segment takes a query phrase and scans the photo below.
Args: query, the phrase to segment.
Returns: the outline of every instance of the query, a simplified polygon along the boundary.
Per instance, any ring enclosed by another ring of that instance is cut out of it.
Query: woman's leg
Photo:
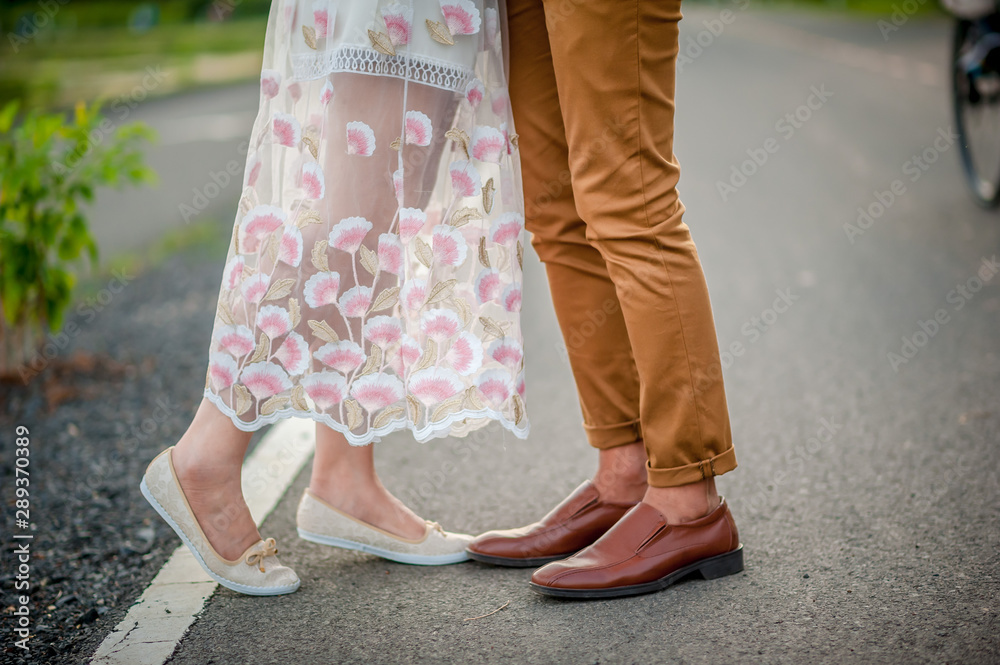
[[[360,520],[405,538],[418,539],[425,533],[425,522],[394,496],[383,486],[375,470],[373,445],[353,446],[339,433],[326,426],[316,424],[316,450],[309,490],[336,508]]]
[[[309,489],[326,502],[358,519],[405,538],[420,538],[425,532],[425,522],[383,486],[375,469],[372,445],[352,446],[343,435],[324,425],[316,424],[316,450]],[[396,152],[378,148],[371,158],[354,157],[331,150],[326,156],[328,214],[333,220],[352,215],[363,215],[376,225],[365,244],[387,230],[399,204],[392,195],[389,176],[396,168]],[[444,134],[450,127],[457,106],[456,93],[411,83],[406,94],[406,109],[423,112],[433,120],[433,138],[429,146],[402,145],[402,157],[404,173],[403,207],[424,208],[428,204],[435,184],[438,167],[447,140]],[[374,86],[378,79],[358,74],[344,74],[337,79],[333,113],[338,118],[350,117],[359,100],[369,99],[371,103],[360,105],[367,110],[361,117],[374,129],[377,146],[388,146],[401,132],[402,82],[382,81],[382,87]],[[359,196],[357,182],[370,182],[381,186]],[[342,270],[341,288],[353,286],[348,270]],[[337,173],[354,172],[355,178],[338,178]],[[379,89],[383,98],[371,99],[372,92]],[[356,338],[361,335],[357,325]]]
[[[182,489],[205,535],[220,556],[233,560],[261,538],[253,518],[244,499],[241,486],[242,463],[252,434],[237,429],[228,416],[224,415],[208,399],[203,399],[192,422],[172,452],[174,468]]]

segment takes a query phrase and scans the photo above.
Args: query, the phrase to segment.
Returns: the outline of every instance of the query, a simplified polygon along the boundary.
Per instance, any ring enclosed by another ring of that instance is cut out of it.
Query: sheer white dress
[[[409,427],[417,440],[465,433],[495,420],[519,437],[527,436],[520,312],[524,224],[519,161],[505,78],[503,0],[273,1],[265,37],[260,106],[252,132],[241,197],[222,283],[210,350],[205,395],[242,430],[253,430],[287,416],[309,417],[343,433],[352,444],[366,444],[390,432]]]

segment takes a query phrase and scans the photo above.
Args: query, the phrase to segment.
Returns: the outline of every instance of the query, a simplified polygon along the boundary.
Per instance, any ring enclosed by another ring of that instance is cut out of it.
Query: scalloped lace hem
[[[531,426],[526,417],[522,419],[523,425],[519,426],[497,410],[488,408],[474,411],[465,409],[450,415],[442,421],[420,428],[414,427],[412,423],[405,419],[397,419],[377,429],[369,429],[362,435],[354,434],[342,423],[324,414],[290,408],[284,408],[265,416],[259,416],[252,421],[241,420],[234,410],[210,389],[205,389],[204,394],[221,412],[229,417],[237,428],[243,431],[251,432],[289,417],[307,418],[323,424],[344,435],[350,445],[361,446],[376,442],[382,437],[409,428],[417,442],[423,443],[433,439],[449,436],[463,437],[475,430],[486,425],[488,420],[495,420],[519,439],[526,439]],[[484,420],[480,424],[452,431],[455,425],[466,419]]]
[[[334,49],[317,53],[297,53],[290,56],[294,80],[307,80],[319,78],[334,72],[351,72],[398,78],[452,91],[461,92],[475,75],[471,69],[446,61],[419,55],[404,55],[388,56],[380,53],[369,47],[342,45]]]

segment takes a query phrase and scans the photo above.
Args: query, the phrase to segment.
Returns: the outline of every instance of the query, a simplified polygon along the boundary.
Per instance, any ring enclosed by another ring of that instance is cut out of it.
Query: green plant
[[[96,189],[155,182],[155,173],[145,165],[140,144],[155,137],[152,130],[139,122],[118,126],[100,112],[101,102],[78,104],[71,119],[62,114],[47,114],[32,110],[15,123],[19,104],[14,100],[0,110],[0,376],[11,374],[37,352],[48,333],[61,328],[64,312],[70,303],[79,271],[95,266],[98,252],[82,205],[93,200]]]

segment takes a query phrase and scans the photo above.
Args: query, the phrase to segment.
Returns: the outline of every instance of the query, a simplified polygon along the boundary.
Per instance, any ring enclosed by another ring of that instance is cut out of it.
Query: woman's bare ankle
[[[366,523],[407,539],[419,539],[426,531],[425,522],[377,481],[373,482],[343,484],[315,478],[310,483],[310,491],[324,501],[338,510]]]

